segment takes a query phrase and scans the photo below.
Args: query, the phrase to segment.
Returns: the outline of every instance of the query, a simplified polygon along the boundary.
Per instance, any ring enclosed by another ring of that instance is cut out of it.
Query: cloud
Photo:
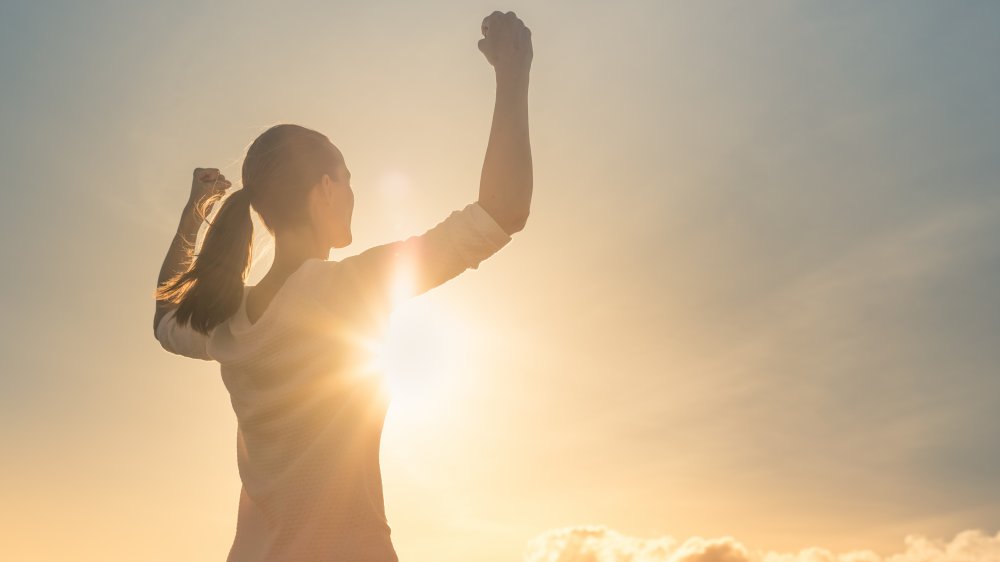
[[[627,536],[600,525],[555,528],[538,536],[528,542],[524,562],[1000,562],[1000,532],[991,537],[979,530],[968,530],[960,532],[949,542],[931,539],[920,535],[909,535],[904,539],[905,548],[903,552],[883,557],[870,550],[861,550],[838,554],[821,547],[810,547],[791,553],[751,550],[730,536],[708,539],[700,537],[691,537],[683,541],[667,536],[646,539]]]

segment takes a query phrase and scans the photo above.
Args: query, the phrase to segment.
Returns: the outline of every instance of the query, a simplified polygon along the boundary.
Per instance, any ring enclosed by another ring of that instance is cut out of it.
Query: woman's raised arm
[[[491,131],[483,167],[478,202],[509,235],[523,229],[528,218],[533,184],[532,160],[529,138],[528,115],[528,88],[530,67],[533,56],[531,32],[514,13],[495,11],[482,21],[483,38],[477,44],[496,72],[496,99]]]
[[[190,263],[191,252],[195,244],[198,231],[204,219],[199,210],[199,205],[204,203],[204,213],[207,214],[211,209],[212,205],[232,184],[215,168],[196,168],[193,173],[192,185],[188,201],[185,205],[174,237],[163,261],[157,283],[157,288],[179,273],[183,272]],[[156,309],[154,315],[153,326],[154,336],[160,320],[177,305],[156,299]]]

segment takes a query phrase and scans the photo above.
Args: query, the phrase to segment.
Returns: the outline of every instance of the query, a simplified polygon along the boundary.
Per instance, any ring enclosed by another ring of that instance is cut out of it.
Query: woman
[[[218,362],[238,421],[237,458],[242,484],[236,531],[228,561],[397,561],[384,511],[378,448],[388,400],[381,377],[371,374],[364,344],[383,327],[394,304],[444,283],[498,251],[526,224],[532,191],[532,166],[528,132],[527,91],[532,52],[530,31],[513,12],[496,12],[484,18],[479,48],[496,71],[496,103],[477,201],[457,210],[424,234],[376,247],[339,261],[327,261],[330,249],[350,245],[354,199],[350,172],[341,153],[323,134],[295,125],[276,125],[259,136],[249,148],[242,168],[243,186],[227,197],[207,230],[200,252],[188,266],[189,247],[206,212],[231,184],[217,169],[196,169],[191,194],[158,280],[154,333],[167,352]],[[250,264],[252,233],[251,206],[274,237],[274,264],[256,286],[243,285]]]

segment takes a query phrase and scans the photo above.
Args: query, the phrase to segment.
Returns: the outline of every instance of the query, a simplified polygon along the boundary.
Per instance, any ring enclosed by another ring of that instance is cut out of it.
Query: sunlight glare
[[[373,346],[373,367],[385,376],[392,402],[391,408],[410,423],[431,421],[435,413],[447,408],[463,382],[462,366],[466,364],[468,343],[461,325],[440,306],[422,295],[402,303],[393,311],[384,337]]]

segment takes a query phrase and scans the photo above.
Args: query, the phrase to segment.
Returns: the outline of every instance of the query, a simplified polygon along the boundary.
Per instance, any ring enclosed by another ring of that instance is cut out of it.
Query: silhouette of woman
[[[235,535],[228,562],[269,561],[398,561],[385,515],[379,461],[379,443],[389,399],[382,378],[369,370],[365,340],[383,328],[394,304],[442,284],[497,252],[526,224],[533,185],[528,128],[527,93],[532,51],[530,31],[513,12],[495,12],[483,19],[479,48],[496,71],[496,103],[477,199],[421,235],[374,247],[340,261],[327,261],[330,249],[349,246],[354,199],[350,172],[340,151],[321,133],[289,123],[268,128],[249,147],[242,168],[243,186],[226,197],[208,228],[199,254],[193,257],[190,246],[206,213],[232,184],[216,168],[197,168],[176,235],[161,268],[156,292],[155,337],[167,352],[218,362],[237,420],[237,462],[242,484]],[[274,237],[274,264],[256,286],[244,286],[251,259],[252,235],[251,206]]]

